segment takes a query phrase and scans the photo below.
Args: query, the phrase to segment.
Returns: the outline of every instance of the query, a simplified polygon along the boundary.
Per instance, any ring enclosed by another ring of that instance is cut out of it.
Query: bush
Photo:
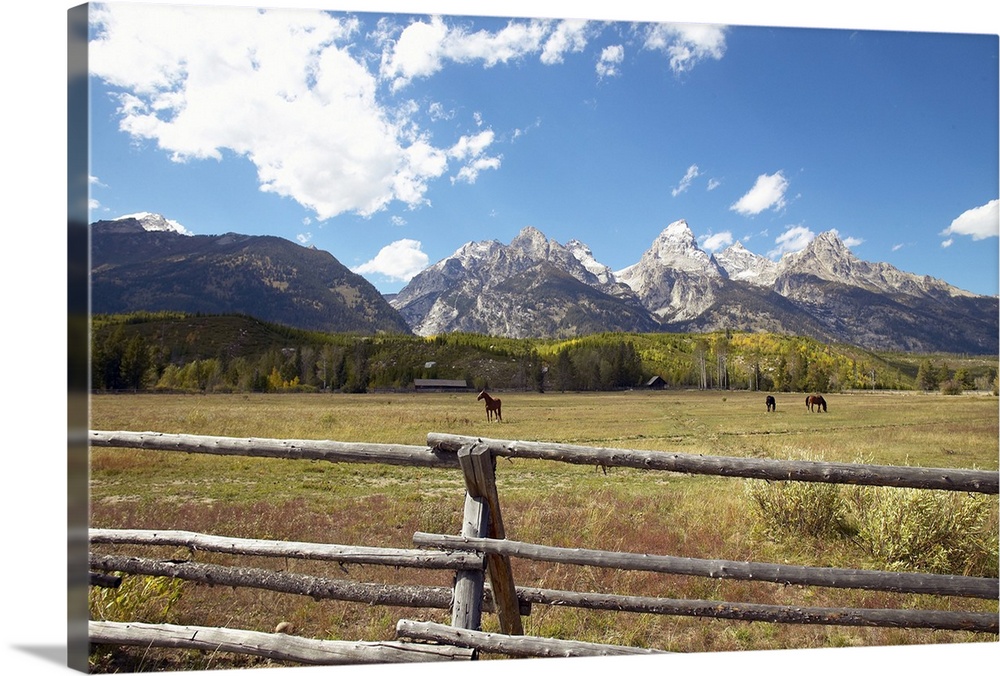
[[[173,604],[180,598],[184,582],[177,578],[124,575],[118,588],[91,587],[89,598],[91,619],[103,621],[162,623],[168,621]]]
[[[745,491],[755,511],[757,531],[775,540],[804,535],[819,538],[848,537],[884,570],[897,571],[907,570],[944,574],[991,577],[998,576],[998,506],[996,497],[978,494],[890,487],[844,486],[833,484],[752,480],[746,483]]]
[[[941,383],[940,388],[942,394],[949,395],[961,395],[965,389],[963,385],[958,379],[950,379]]]
[[[817,537],[835,536],[844,532],[847,526],[845,503],[837,485],[831,484],[796,482],[771,482],[764,480],[749,480],[745,486],[745,490],[757,512],[759,529],[773,539],[780,539],[787,536],[802,535]]]
[[[857,487],[852,490],[852,509],[857,541],[861,548],[889,570],[910,570],[946,574],[996,577],[998,572],[997,500],[985,495],[903,488]]]

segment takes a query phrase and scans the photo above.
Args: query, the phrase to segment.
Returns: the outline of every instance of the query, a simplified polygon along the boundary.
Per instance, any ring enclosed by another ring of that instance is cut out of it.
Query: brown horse
[[[494,413],[498,421],[502,421],[501,408],[501,399],[492,397],[484,390],[482,390],[476,400],[485,400],[485,406],[488,421],[492,420]]]
[[[806,398],[806,406],[809,411],[823,412],[827,412],[827,404],[824,398],[820,395],[811,395]]]

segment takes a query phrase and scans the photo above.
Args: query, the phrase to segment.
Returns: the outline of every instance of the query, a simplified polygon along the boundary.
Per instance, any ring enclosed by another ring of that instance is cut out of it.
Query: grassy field
[[[490,424],[474,394],[258,395],[99,395],[92,398],[91,429],[422,444],[429,432],[625,448],[750,457],[797,458],[996,470],[998,465],[998,404],[995,396],[864,393],[828,395],[828,413],[808,413],[801,394],[777,394],[777,413],[766,414],[763,393],[644,391],[600,394],[502,393],[504,422]],[[459,471],[199,455],[119,449],[93,449],[91,460],[91,515],[93,527],[176,528],[232,536],[411,548],[413,531],[458,533],[465,486]],[[531,460],[499,460],[497,476],[508,538],[543,544],[696,557],[865,568],[880,567],[849,537],[781,537],[763,533],[741,480],[590,467]],[[535,606],[524,622],[526,633],[686,652],[996,640],[996,636],[961,632],[766,624]],[[514,576],[520,586],[771,604],[997,611],[997,602],[798,587],[574,567],[513,560]],[[147,602],[148,621],[217,625],[268,631],[281,621],[291,622],[300,636],[354,640],[390,639],[399,617],[449,622],[443,611],[383,608],[307,599],[254,590],[219,589],[187,583],[166,612]],[[451,573],[386,570],[365,566],[338,567],[294,560],[237,560],[201,552],[157,552],[144,547],[137,555],[259,566],[361,580],[450,586]],[[145,669],[256,666],[262,660],[194,655],[164,655],[142,653]],[[92,658],[95,671],[112,671],[130,657],[128,651],[101,651]],[[495,616],[484,617],[485,630],[497,630]]]

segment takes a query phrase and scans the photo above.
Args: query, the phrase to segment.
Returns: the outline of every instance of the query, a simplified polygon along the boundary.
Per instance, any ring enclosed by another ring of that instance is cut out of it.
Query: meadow
[[[807,412],[802,393],[777,394],[777,412],[766,413],[763,392],[666,390],[592,393],[503,392],[503,423],[489,422],[475,393],[329,394],[104,394],[91,397],[91,429],[424,445],[428,432],[684,453],[998,470],[998,406],[996,396],[874,392],[830,394],[828,413]],[[182,529],[230,536],[411,548],[414,531],[458,534],[465,486],[460,471],[96,448],[91,450],[91,523],[92,527]],[[497,479],[508,539],[551,545],[694,557],[857,568],[886,569],[852,533],[806,535],[770,528],[754,504],[748,480],[572,465],[546,461],[499,459]],[[791,625],[580,610],[536,605],[524,620],[525,633],[684,652],[993,641],[996,635],[932,630]],[[145,616],[123,618],[271,631],[280,622],[291,622],[297,635],[353,641],[391,639],[397,618],[450,622],[446,611],[372,607],[245,589],[220,589],[186,582],[165,591],[135,591],[147,597],[129,609]],[[576,567],[514,559],[512,566],[518,586],[783,605],[997,611],[996,601],[815,588]],[[451,586],[451,573],[327,565],[289,559],[237,560],[223,555],[135,548],[136,555],[260,566],[356,580]],[[99,649],[91,659],[94,671],[110,671],[140,659],[145,669],[264,666],[258,659]],[[996,496],[988,496],[986,536],[996,542]],[[484,630],[497,631],[496,616],[484,615]],[[113,615],[112,603],[91,611]],[[987,576],[997,576],[995,555]]]

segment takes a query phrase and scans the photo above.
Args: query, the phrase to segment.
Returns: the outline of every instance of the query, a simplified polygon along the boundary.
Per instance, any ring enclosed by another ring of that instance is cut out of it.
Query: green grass
[[[778,413],[766,414],[762,394],[741,392],[633,392],[594,394],[502,392],[504,423],[488,423],[475,394],[101,395],[93,397],[91,429],[146,431],[250,437],[299,438],[423,445],[429,432],[699,454],[852,461],[861,456],[881,464],[998,469],[998,408],[995,396],[863,393],[828,395],[829,413],[808,413],[801,394],[778,395]],[[458,533],[465,488],[460,471],[96,448],[91,455],[92,524],[96,527],[179,528],[223,535],[411,548],[413,531]],[[878,569],[872,553],[845,538],[823,535],[780,539],[761,533],[743,480],[624,469],[607,470],[545,461],[497,459],[497,479],[508,538],[543,544],[696,557]],[[527,633],[612,643],[625,643],[682,652],[996,640],[991,636],[962,632],[762,624],[535,606],[524,622]],[[914,607],[997,612],[997,602],[809,588],[564,566],[514,559],[513,568],[517,585],[685,598],[815,606]],[[297,635],[354,640],[388,640],[399,617],[449,622],[447,612],[376,608],[247,590],[222,590],[189,584],[170,610],[174,623],[220,625],[269,631],[280,621],[294,622]],[[195,552],[196,560],[250,565],[381,582],[451,585],[451,573],[333,566],[293,560],[247,560]],[[173,557],[176,552],[134,548],[136,555]],[[485,617],[484,629],[497,630],[495,616]]]

